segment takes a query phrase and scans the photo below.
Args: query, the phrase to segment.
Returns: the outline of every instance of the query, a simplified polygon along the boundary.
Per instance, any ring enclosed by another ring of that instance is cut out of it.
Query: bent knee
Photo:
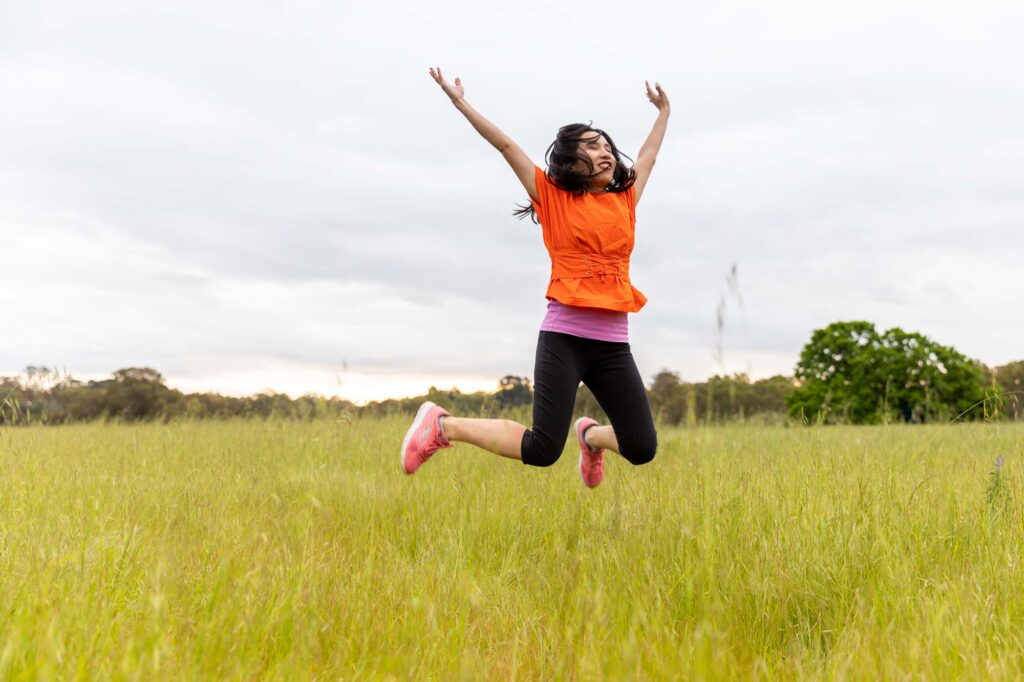
[[[631,445],[628,449],[624,448],[622,454],[625,459],[635,465],[647,464],[653,460],[656,454],[658,444],[656,436]]]
[[[523,453],[523,462],[528,465],[540,467],[549,467],[556,463],[560,457],[562,453],[560,449],[548,448],[538,448],[529,453]]]
[[[540,467],[549,467],[556,463],[562,454],[562,445],[535,432],[526,432],[530,435],[524,437],[522,452],[522,460],[524,464]]]

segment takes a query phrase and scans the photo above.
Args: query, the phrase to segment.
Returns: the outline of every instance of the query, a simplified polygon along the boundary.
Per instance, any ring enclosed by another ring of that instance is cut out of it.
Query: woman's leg
[[[532,428],[524,432],[522,444],[522,460],[524,464],[544,467],[553,465],[560,457],[564,449],[584,365],[582,343],[584,339],[556,332],[541,331],[539,335],[534,374],[535,384]]]
[[[607,448],[621,455],[633,464],[645,464],[654,458],[657,447],[657,436],[645,387],[627,343],[615,344],[592,365],[583,379],[611,421],[611,426],[594,426],[586,431],[586,440],[593,448]]]
[[[469,443],[505,457],[521,460],[521,444],[526,427],[511,420],[448,417],[441,417],[442,431],[449,440]]]
[[[407,474],[415,473],[438,449],[450,447],[453,441],[467,442],[505,457],[521,460],[525,464],[536,466],[549,466],[559,459],[564,446],[580,380],[581,352],[579,346],[580,339],[564,334],[541,331],[538,341],[535,368],[535,382],[532,430],[510,420],[465,418],[454,417],[429,401],[422,405],[402,444],[402,464]]]
[[[560,457],[568,433],[580,378],[578,345],[579,339],[568,335],[543,331],[539,334],[535,362],[534,385],[533,424],[531,430],[511,420],[442,417],[443,434],[451,441],[468,442],[491,452],[535,466],[550,466]]]
[[[596,449],[608,449],[616,453],[620,453],[618,442],[615,436],[613,427],[609,425],[595,425],[586,430],[585,438],[588,445]]]

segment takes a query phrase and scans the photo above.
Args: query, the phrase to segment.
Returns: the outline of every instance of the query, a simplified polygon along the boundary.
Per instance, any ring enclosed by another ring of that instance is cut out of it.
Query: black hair
[[[605,191],[616,193],[627,191],[634,183],[636,178],[636,171],[623,163],[623,157],[632,163],[632,159],[620,151],[607,133],[588,124],[577,123],[561,126],[555,140],[549,147],[545,155],[545,161],[548,168],[544,175],[559,188],[581,196],[589,190],[591,176],[595,170],[588,156],[579,151],[578,145],[583,136],[588,133],[595,133],[604,137],[611,147],[612,154],[615,160],[615,166],[611,182],[606,186]],[[520,219],[530,216],[534,223],[539,223],[534,206],[529,201],[525,206],[517,204],[518,208],[512,214]],[[581,173],[573,169],[573,163],[581,161],[589,168],[589,173]]]

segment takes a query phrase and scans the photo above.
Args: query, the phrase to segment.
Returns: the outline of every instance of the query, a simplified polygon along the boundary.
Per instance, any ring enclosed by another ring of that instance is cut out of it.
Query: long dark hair
[[[604,137],[611,147],[615,162],[612,181],[606,186],[605,191],[617,193],[626,191],[635,183],[636,171],[623,163],[623,158],[633,161],[630,157],[621,152],[607,133],[588,124],[577,123],[561,126],[555,140],[549,147],[545,155],[545,161],[548,168],[545,174],[555,185],[564,190],[580,195],[586,194],[589,187],[589,177],[595,170],[588,156],[579,151],[578,144],[582,137],[589,133],[595,133]],[[512,214],[520,219],[530,216],[533,222],[540,224],[532,203],[528,202],[525,206],[517,204],[518,208]],[[589,169],[589,174],[582,174],[571,168],[576,161],[582,161]]]

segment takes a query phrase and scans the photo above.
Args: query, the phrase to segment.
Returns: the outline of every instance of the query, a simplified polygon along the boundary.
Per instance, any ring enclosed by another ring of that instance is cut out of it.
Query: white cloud
[[[0,22],[0,85],[9,96],[0,112],[0,304],[7,333],[0,354],[0,373],[49,362],[83,375],[148,364],[187,385],[328,390],[342,361],[364,388],[409,386],[406,377],[461,377],[466,384],[507,373],[530,374],[548,267],[538,228],[509,217],[524,193],[502,161],[453,109],[426,74],[429,65],[463,77],[470,101],[515,138],[538,164],[558,125],[592,118],[633,155],[655,116],[641,93],[644,78],[660,80],[674,101],[669,133],[642,205],[632,274],[652,302],[632,320],[634,352],[645,375],[667,366],[694,380],[715,371],[788,372],[811,330],[839,319],[860,318],[922,332],[994,365],[1019,358],[1024,319],[1014,315],[1017,259],[1022,247],[1024,144],[1016,130],[1024,114],[1023,51],[1016,36],[1024,11],[1017,3],[860,3],[853,5],[735,2],[684,8],[661,3],[594,3],[585,18],[572,8],[486,3],[455,9],[443,3],[181,3],[156,7],[106,0],[97,4],[8,2]],[[714,312],[730,264],[738,262],[745,308],[730,308],[724,337],[716,337]],[[717,343],[724,344],[724,367],[712,358]]]

